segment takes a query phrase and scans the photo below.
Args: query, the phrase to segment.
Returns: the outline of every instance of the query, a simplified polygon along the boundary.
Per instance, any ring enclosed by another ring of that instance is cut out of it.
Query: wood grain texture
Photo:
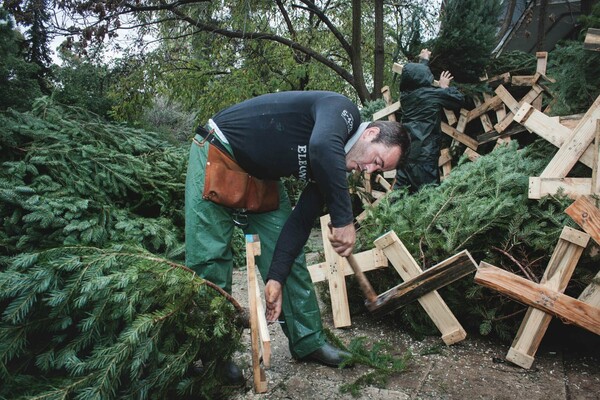
[[[559,318],[564,322],[573,324],[600,335],[600,308],[592,306],[579,300],[572,298],[561,293],[547,288],[489,264],[481,262],[475,276],[475,282],[495,290],[521,303],[535,308]]]
[[[574,202],[570,206],[565,209],[565,213],[571,217],[585,232],[589,234],[594,241],[598,244],[600,244],[600,211],[597,202],[590,196],[581,196]]]
[[[260,255],[260,244],[258,235],[246,235],[246,250],[247,272],[247,278],[249,302],[251,343],[251,352],[253,376],[253,384],[255,393],[265,393],[267,390],[267,383],[265,373],[260,364],[261,353],[260,340],[260,325],[259,320],[260,316],[258,312],[256,295],[258,288],[255,259],[255,256]],[[262,316],[264,319],[264,312]]]
[[[379,295],[376,302],[372,302],[366,305],[374,316],[380,316],[393,311],[414,301],[428,293],[441,288],[469,274],[473,273],[476,269],[477,265],[467,250],[463,251],[426,270],[422,273],[403,283]]]
[[[342,264],[342,257],[335,252],[328,238],[330,216],[328,214],[321,217],[320,221],[324,252],[326,261],[328,265],[327,276],[331,301],[334,325],[337,328],[351,326],[351,321],[348,303],[347,293],[344,270]]]
[[[442,334],[442,338],[447,345],[453,344],[466,338],[466,332],[436,290],[424,295],[418,299],[419,303],[425,310],[436,326]],[[395,233],[392,231],[383,235],[374,241],[375,246],[383,250],[385,255],[390,261],[403,280],[407,281],[419,275],[423,272],[406,248]]]
[[[543,177],[565,177],[587,149],[590,145],[595,136],[596,122],[600,117],[600,96],[598,96],[594,103],[593,103],[572,133],[565,141],[558,151],[546,167],[540,176]]]

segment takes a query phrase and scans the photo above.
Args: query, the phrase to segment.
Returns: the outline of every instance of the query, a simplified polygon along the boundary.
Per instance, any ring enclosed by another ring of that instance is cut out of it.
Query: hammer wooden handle
[[[347,257],[347,260],[352,269],[362,291],[366,298],[368,303],[376,303],[378,297],[376,293],[367,279],[363,272],[360,268],[356,260],[352,254]]]
[[[349,264],[352,269],[361,289],[363,293],[367,299],[367,306],[374,304],[377,302],[378,297],[376,293],[373,289],[370,283],[367,279],[363,272],[360,268],[356,260],[352,254],[346,257]],[[333,229],[331,222],[327,223],[330,233]]]

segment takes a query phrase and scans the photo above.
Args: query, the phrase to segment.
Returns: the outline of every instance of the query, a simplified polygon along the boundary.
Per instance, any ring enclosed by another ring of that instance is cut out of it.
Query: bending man
[[[230,293],[232,281],[232,262],[231,241],[235,220],[247,234],[259,234],[262,254],[257,258],[257,265],[266,284],[267,320],[273,322],[281,316],[283,330],[288,339],[293,358],[312,360],[331,366],[338,366],[348,354],[325,342],[316,295],[302,251],[315,221],[326,205],[331,216],[332,226],[330,240],[336,252],[344,256],[351,254],[355,241],[355,231],[346,175],[350,170],[382,171],[395,169],[410,145],[408,136],[399,123],[385,121],[361,124],[359,110],[349,99],[337,93],[322,91],[291,91],[264,95],[239,103],[216,114],[204,128],[200,127],[191,148],[186,185],[186,265]],[[277,181],[280,202],[278,208],[268,212],[243,214],[238,210],[222,206],[202,197],[209,144],[219,146],[229,153],[243,170],[256,178],[274,180],[288,176],[295,176],[308,182],[293,211],[282,183]]]

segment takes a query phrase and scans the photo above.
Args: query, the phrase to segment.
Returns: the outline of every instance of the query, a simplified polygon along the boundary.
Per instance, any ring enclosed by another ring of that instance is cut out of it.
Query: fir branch
[[[528,268],[524,266],[515,259],[512,255],[505,251],[495,246],[492,246],[491,248],[503,254],[519,267],[519,268],[528,279],[534,282],[539,283],[539,281]]]
[[[19,289],[15,291],[5,286],[0,286],[0,296],[7,304],[18,303],[19,296],[28,290],[39,295],[39,300],[33,303],[28,311],[27,321],[11,318],[0,319],[0,374],[7,383],[0,388],[0,397],[5,395],[80,398],[146,398],[150,396],[168,398],[177,391],[183,381],[194,380],[190,395],[216,393],[221,385],[213,374],[198,376],[189,375],[193,363],[201,357],[208,365],[216,359],[229,357],[238,346],[240,330],[233,317],[236,310],[229,301],[186,268],[137,249],[120,245],[107,249],[79,246],[56,248],[38,252],[36,256],[17,257],[6,271],[0,272],[0,283],[8,276]],[[54,377],[49,381],[38,380],[35,385],[22,383],[41,374]],[[19,369],[10,368],[9,365],[21,365]],[[75,379],[79,382],[76,387],[71,387]],[[132,304],[123,308],[123,302]]]
[[[423,248],[423,242],[425,239],[427,234],[431,229],[434,224],[442,214],[452,202],[454,198],[454,194],[455,188],[449,194],[446,200],[438,210],[431,220],[428,226],[424,229],[423,234],[419,240],[419,247],[421,256],[420,259],[424,260],[423,264],[425,265],[425,254]]]

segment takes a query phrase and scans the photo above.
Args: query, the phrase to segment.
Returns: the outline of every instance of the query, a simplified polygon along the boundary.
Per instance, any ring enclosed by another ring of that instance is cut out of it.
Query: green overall
[[[206,163],[209,143],[203,143],[203,138],[196,134],[196,139],[203,145],[192,143],[186,180],[185,207],[185,231],[186,265],[193,270],[201,277],[214,283],[230,293],[232,285],[233,259],[231,245],[234,226],[233,217],[235,210],[218,205],[202,198]],[[281,327],[288,339],[290,351],[294,358],[303,358],[325,344],[325,337],[322,328],[321,317],[314,288],[306,264],[303,251],[296,259],[283,288],[282,321]],[[267,276],[275,246],[281,230],[291,211],[291,204],[282,183],[279,181],[280,208],[272,212],[248,214],[248,224],[243,230],[245,234],[258,234],[261,246],[261,255],[255,259],[262,278]],[[231,148],[225,144],[231,154]]]

